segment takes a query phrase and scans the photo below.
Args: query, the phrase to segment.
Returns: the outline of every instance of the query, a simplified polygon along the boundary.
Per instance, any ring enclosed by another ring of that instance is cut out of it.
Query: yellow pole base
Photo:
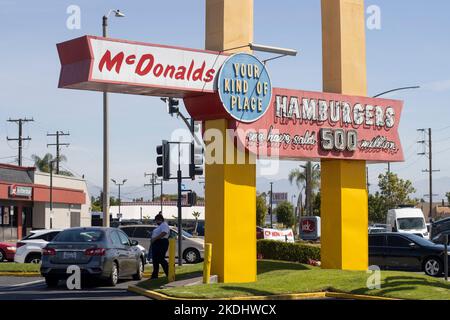
[[[170,238],[172,239],[169,239],[169,269],[168,282],[172,282],[175,281],[175,257],[176,241],[174,238]]]
[[[365,161],[323,160],[321,164],[322,187],[321,192],[323,199],[321,203],[322,232],[321,239],[321,256],[322,268],[327,269],[362,270],[368,270],[368,196],[366,186],[366,166]]]
[[[206,243],[205,246],[204,257],[203,276],[203,283],[205,284],[209,284],[210,282],[211,267],[212,251],[212,244],[208,243]]]

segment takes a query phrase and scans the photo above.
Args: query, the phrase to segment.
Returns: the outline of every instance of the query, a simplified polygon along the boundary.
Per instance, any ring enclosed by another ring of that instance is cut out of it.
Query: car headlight
[[[16,247],[7,247],[5,248],[9,251],[16,251]]]

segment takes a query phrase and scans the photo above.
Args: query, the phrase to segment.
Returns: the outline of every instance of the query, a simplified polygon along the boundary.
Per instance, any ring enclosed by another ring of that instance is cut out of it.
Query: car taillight
[[[17,248],[19,248],[25,245],[25,243],[21,242],[17,242],[16,247]]]
[[[56,250],[52,248],[45,248],[42,250],[42,254],[45,256],[52,256],[56,255]]]
[[[106,252],[106,249],[102,248],[89,248],[91,249],[86,249],[84,254],[87,256],[104,256]]]

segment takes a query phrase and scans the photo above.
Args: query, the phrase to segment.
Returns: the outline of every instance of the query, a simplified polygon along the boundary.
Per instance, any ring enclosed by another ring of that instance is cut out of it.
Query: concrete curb
[[[0,277],[3,276],[7,276],[12,277],[10,276],[17,277],[41,277],[41,273],[39,272],[0,272]]]
[[[157,300],[168,300],[177,301],[190,300],[194,301],[211,300],[223,300],[227,301],[236,300],[252,301],[273,300],[304,300],[309,299],[332,298],[347,299],[360,300],[389,301],[402,300],[398,299],[381,297],[350,294],[346,293],[324,292],[307,293],[287,294],[278,295],[260,296],[247,296],[241,297],[219,298],[215,299],[193,298],[192,299],[175,297],[169,296],[165,294],[150,290],[143,289],[134,285],[128,286],[128,291],[132,292]]]

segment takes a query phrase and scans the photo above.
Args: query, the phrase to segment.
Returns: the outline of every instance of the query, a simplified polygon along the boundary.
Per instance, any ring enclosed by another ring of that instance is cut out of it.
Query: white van
[[[424,215],[421,209],[417,208],[410,207],[408,208],[404,208],[392,209],[388,211],[387,218],[387,224],[389,227],[390,231],[404,233],[415,234],[429,240],[429,232],[428,232]]]

